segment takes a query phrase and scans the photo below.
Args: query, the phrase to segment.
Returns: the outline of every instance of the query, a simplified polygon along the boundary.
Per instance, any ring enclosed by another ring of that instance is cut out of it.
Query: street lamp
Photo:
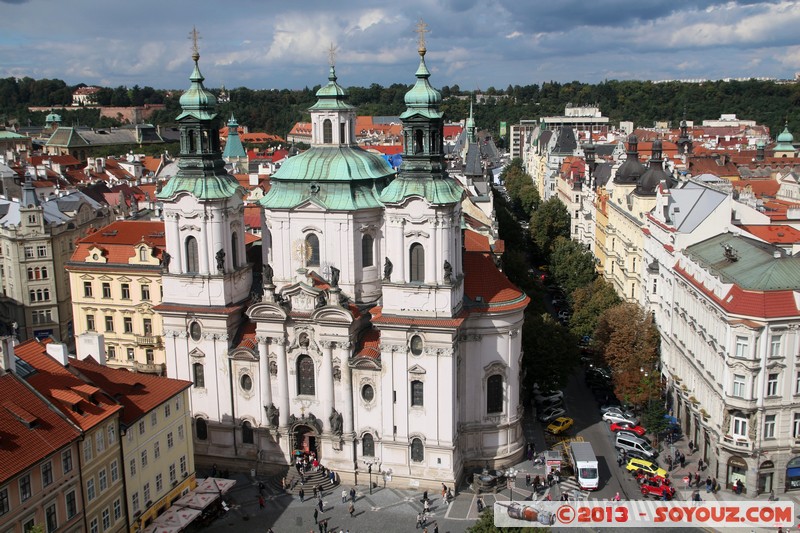
[[[369,490],[371,496],[372,494],[372,482],[371,478],[372,470],[372,463],[369,463],[368,465],[369,481]]]
[[[513,488],[514,484],[518,471],[512,468],[508,468],[505,472],[505,474],[508,484],[510,492],[510,499],[513,503]]]

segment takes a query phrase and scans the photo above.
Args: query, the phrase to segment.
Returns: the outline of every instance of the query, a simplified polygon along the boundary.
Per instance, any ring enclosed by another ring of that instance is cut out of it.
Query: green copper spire
[[[224,150],[222,155],[223,159],[229,160],[233,158],[246,158],[247,154],[243,146],[238,133],[238,124],[233,114],[231,114],[231,117],[227,124],[228,134]]]
[[[329,81],[327,85],[319,89],[316,94],[318,101],[308,110],[348,110],[355,108],[343,100],[348,96],[347,91],[338,84],[334,65],[331,64],[328,79]]]
[[[199,55],[196,42],[197,34],[193,31],[194,40],[193,53],[194,69],[190,77],[191,83],[190,89],[180,98],[182,112],[176,119],[180,126],[180,155],[178,159],[179,170],[174,177],[170,179],[156,197],[162,200],[174,200],[182,193],[189,193],[199,200],[212,200],[228,198],[244,190],[233,177],[225,171],[225,163],[220,152],[219,130],[215,120],[216,116],[216,98],[202,86],[203,78],[198,67]]]
[[[471,144],[477,142],[477,138],[475,124],[473,116],[473,107],[472,96],[470,96],[470,107],[469,116],[466,121],[466,127],[468,140]]]
[[[793,136],[788,129],[788,124],[785,124],[785,127],[782,133],[778,135],[777,139],[777,143],[773,151],[780,152],[791,152],[795,151],[793,144],[794,139]]]
[[[415,85],[404,97],[408,108],[400,117],[403,122],[404,147],[403,160],[397,177],[381,194],[380,199],[384,204],[402,203],[407,198],[415,196],[424,198],[432,204],[438,205],[459,203],[465,191],[446,172],[443,147],[443,115],[438,108],[441,101],[441,94],[428,83],[430,73],[425,64],[424,58],[426,51],[424,36],[426,25],[421,21],[417,29],[420,34],[418,52],[420,56],[420,65],[416,73],[417,81]]]

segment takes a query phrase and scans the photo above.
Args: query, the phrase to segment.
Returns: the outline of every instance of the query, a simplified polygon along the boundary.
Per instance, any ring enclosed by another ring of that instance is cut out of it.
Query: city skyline
[[[312,87],[325,82],[330,44],[337,46],[337,72],[344,86],[411,84],[417,60],[415,25],[421,17],[428,25],[428,62],[437,86],[454,85],[470,91],[554,81],[598,82],[607,79],[712,79],[750,77],[792,78],[800,68],[800,41],[793,30],[800,21],[800,2],[720,1],[704,0],[666,3],[655,0],[610,0],[587,4],[573,0],[554,3],[499,0],[486,4],[471,0],[415,0],[403,5],[402,12],[387,2],[352,1],[343,6],[312,0],[293,5],[267,6],[253,0],[232,0],[227,10],[199,7],[185,1],[104,4],[101,11],[93,0],[77,0],[68,3],[39,0],[0,0],[0,77],[60,78],[71,84],[145,86],[167,89],[183,89],[190,66],[191,43],[188,38],[193,25],[200,31],[201,67],[210,87],[269,89]]]

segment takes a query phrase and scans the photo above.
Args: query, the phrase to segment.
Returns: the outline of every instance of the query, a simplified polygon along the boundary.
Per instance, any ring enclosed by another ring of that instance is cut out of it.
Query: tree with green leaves
[[[531,391],[533,383],[547,383],[548,387],[558,388],[564,386],[579,361],[579,350],[577,346],[577,340],[569,330],[561,325],[548,313],[526,312],[522,333],[524,380],[525,388]]]
[[[530,221],[530,232],[534,243],[537,247],[543,259],[548,260],[557,237],[561,236],[569,239],[570,235],[570,217],[566,207],[558,198],[554,196],[542,203],[539,207],[533,214]]]
[[[571,331],[579,338],[593,335],[597,326],[598,320],[602,313],[621,302],[612,284],[599,275],[592,283],[579,287],[572,292],[570,296],[573,312],[570,323]]]
[[[553,244],[550,259],[550,265],[552,273],[559,285],[569,294],[581,287],[592,283],[596,276],[594,256],[581,243],[562,236],[557,236]]]
[[[594,336],[594,341],[607,365],[611,368],[614,381],[615,392],[621,400],[639,407],[645,406],[654,396],[648,378],[657,372],[656,368],[659,358],[660,335],[654,321],[653,314],[644,310],[640,305],[630,302],[625,302],[608,309],[600,316]]]

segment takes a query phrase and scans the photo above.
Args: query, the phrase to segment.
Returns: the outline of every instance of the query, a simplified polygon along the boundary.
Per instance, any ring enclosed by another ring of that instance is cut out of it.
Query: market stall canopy
[[[198,517],[201,515],[201,510],[176,506],[173,506],[155,519],[154,523],[162,526],[171,527],[176,526],[182,529],[186,527]]]
[[[216,500],[218,499],[219,495],[210,493],[201,493],[194,491],[192,491],[175,501],[173,505],[183,507],[199,510],[203,510]]]
[[[236,481],[231,479],[210,477],[203,479],[198,479],[198,485],[193,491],[199,493],[213,493],[217,495],[226,494],[236,483]]]

